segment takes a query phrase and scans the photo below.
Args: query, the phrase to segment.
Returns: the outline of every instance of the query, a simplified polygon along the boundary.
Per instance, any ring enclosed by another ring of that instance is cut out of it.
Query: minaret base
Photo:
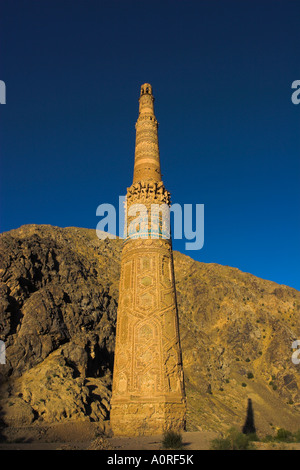
[[[169,430],[180,432],[185,430],[185,419],[186,407],[185,403],[180,401],[176,402],[156,402],[134,401],[129,401],[116,404],[112,404],[112,413],[110,422],[112,431],[115,436],[141,436],[161,434]]]

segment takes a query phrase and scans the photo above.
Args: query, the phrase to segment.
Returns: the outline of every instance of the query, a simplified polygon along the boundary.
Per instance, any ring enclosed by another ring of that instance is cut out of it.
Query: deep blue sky
[[[156,0],[120,0],[0,1],[1,33],[0,79],[7,85],[7,104],[0,107],[1,136],[1,232],[29,223],[96,228],[96,207],[103,202],[116,204],[132,181],[135,133],[140,85],[149,81],[154,89],[156,115],[160,124],[159,135],[162,170],[166,187],[171,191],[173,203],[205,203],[205,244],[203,250],[186,253],[197,260],[233,266],[261,277],[300,289],[299,265],[300,261],[299,235],[300,231],[300,107],[291,103],[291,83],[300,78],[300,1]],[[174,241],[174,248],[184,252],[184,242]]]

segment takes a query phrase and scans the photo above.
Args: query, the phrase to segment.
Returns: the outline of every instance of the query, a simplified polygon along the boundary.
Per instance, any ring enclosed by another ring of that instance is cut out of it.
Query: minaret
[[[154,114],[154,100],[151,84],[142,84],[139,102],[139,115],[136,125],[136,140],[133,184],[128,188],[125,209],[127,213],[127,236],[125,237],[122,254],[114,368],[110,419],[112,430],[115,435],[143,435],[158,434],[170,429],[178,431],[185,429],[186,399],[184,389],[182,364],[171,240],[162,215],[170,205],[170,194],[165,188],[161,179],[160,161],[157,129],[158,124]],[[137,219],[132,211],[137,203],[148,209],[148,219],[144,212],[138,223],[134,223]],[[151,208],[155,203],[164,209],[151,225]],[[132,229],[137,226],[138,234]]]
[[[141,181],[161,182],[160,160],[157,128],[158,130],[158,124],[154,114],[154,98],[152,94],[152,87],[148,83],[141,86],[141,94],[139,100],[139,114],[136,126],[136,136],[135,157],[134,174],[133,183]]]

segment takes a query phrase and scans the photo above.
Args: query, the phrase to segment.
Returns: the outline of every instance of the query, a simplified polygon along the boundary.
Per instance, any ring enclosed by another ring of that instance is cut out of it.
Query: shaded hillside
[[[6,342],[7,365],[0,365],[1,390],[0,411],[5,422],[12,426],[89,419],[103,424],[109,416],[109,407],[118,293],[118,285],[122,242],[118,240],[98,240],[94,230],[30,225],[2,234],[0,238],[0,338]],[[300,366],[293,365],[291,358],[293,340],[300,339],[300,291],[263,280],[233,268],[197,262],[186,256],[176,252],[174,256],[186,388],[188,399],[188,429],[219,430],[234,424],[241,426],[245,417],[248,397],[252,399],[258,431],[270,433],[275,425],[292,429],[300,427]]]

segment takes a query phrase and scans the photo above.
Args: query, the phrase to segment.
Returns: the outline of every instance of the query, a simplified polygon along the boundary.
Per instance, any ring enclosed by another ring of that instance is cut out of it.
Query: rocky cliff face
[[[98,240],[94,230],[30,225],[2,234],[0,238],[0,338],[6,345],[6,365],[0,365],[0,416],[7,425],[15,426],[78,420],[96,421],[104,428],[109,416],[120,259],[122,244],[120,240]],[[248,397],[252,400],[258,432],[270,432],[277,426],[293,429],[300,427],[300,366],[292,363],[291,343],[300,337],[300,291],[261,279],[233,268],[212,264],[199,263],[180,253],[174,253],[174,257],[186,391],[188,399],[188,429],[215,430],[224,429],[233,424],[241,426],[245,417]]]

